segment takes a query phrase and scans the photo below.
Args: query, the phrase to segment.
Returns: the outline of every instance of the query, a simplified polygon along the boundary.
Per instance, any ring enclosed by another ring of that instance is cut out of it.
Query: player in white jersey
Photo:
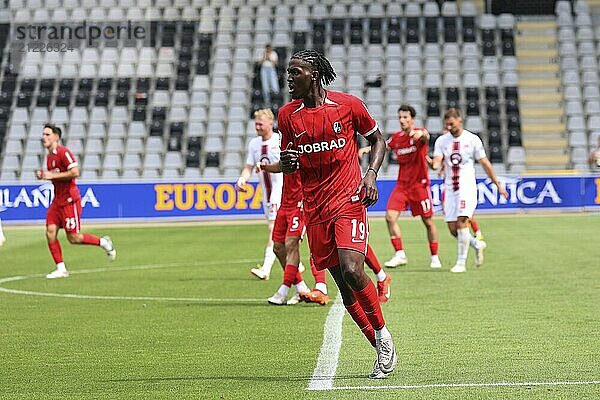
[[[475,265],[480,266],[483,262],[483,251],[486,247],[486,243],[481,240],[477,240],[469,232],[469,221],[473,214],[477,205],[477,190],[474,164],[477,160],[482,166],[488,176],[497,187],[500,194],[508,199],[508,194],[498,181],[492,166],[487,157],[480,138],[474,134],[463,129],[463,122],[459,109],[451,108],[444,114],[444,124],[449,133],[441,136],[435,142],[432,166],[434,170],[440,170],[443,161],[445,172],[445,196],[443,205],[445,217],[450,233],[458,239],[458,252],[457,261],[451,272],[466,272],[465,265],[470,244],[475,250]]]
[[[258,135],[249,142],[247,152],[246,164],[236,184],[236,189],[243,192],[247,191],[246,184],[251,175],[253,170],[258,173],[263,196],[263,207],[268,223],[269,233],[262,266],[251,269],[251,273],[261,279],[268,279],[276,256],[273,250],[272,234],[277,213],[281,203],[283,173],[270,173],[259,169],[260,162],[268,164],[278,163],[280,156],[280,134],[273,131],[274,121],[274,115],[270,109],[261,109],[254,112],[256,130]]]

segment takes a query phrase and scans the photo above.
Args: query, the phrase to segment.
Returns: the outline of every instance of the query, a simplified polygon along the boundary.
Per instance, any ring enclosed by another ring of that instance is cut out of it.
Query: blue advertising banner
[[[157,182],[153,183],[80,183],[84,219],[123,221],[160,218],[168,219],[233,218],[256,217],[263,215],[261,188],[255,183],[250,183],[248,193],[236,192],[234,182]],[[504,177],[502,180],[510,196],[506,200],[499,195],[495,186],[485,179],[478,179],[478,210],[499,211],[514,211],[530,209],[581,209],[600,208],[600,177],[589,176],[527,177]],[[43,221],[48,207],[53,197],[53,185],[46,182],[38,185],[0,185],[0,218],[4,221]],[[380,201],[369,210],[376,213],[385,211],[386,201],[395,184],[395,180],[382,180],[377,182],[380,192]],[[441,210],[441,194],[443,185],[441,180],[432,180],[433,205],[437,211]]]

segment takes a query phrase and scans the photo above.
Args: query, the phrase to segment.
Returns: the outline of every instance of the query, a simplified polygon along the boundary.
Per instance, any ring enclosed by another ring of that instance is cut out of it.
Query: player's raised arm
[[[409,136],[416,140],[419,140],[423,142],[427,142],[428,141],[430,136],[428,131],[426,129],[422,128],[415,128],[410,131]]]
[[[363,199],[363,204],[368,207],[374,205],[378,199],[378,190],[376,184],[377,176],[385,155],[386,143],[378,128],[375,132],[365,138],[369,141],[371,149],[370,154],[371,154],[369,166],[363,178],[360,183],[357,191],[360,192],[364,187],[365,192],[365,196]]]

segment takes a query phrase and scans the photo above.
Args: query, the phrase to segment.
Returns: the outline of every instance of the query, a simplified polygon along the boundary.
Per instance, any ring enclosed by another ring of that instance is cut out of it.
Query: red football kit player
[[[281,206],[276,217],[272,238],[274,245],[274,249],[282,265],[286,265],[284,269],[284,280],[277,293],[268,299],[268,303],[277,305],[290,304],[297,304],[298,300],[324,305],[328,304],[329,298],[327,291],[325,270],[317,270],[311,255],[310,260],[311,271],[315,280],[315,289],[309,291],[304,289],[302,274],[298,272],[299,258],[299,243],[305,231],[305,226],[302,208],[302,192],[299,172],[284,175],[284,187]],[[383,270],[371,246],[368,243],[365,258],[365,263],[374,273],[377,279],[377,288],[379,302],[387,302],[390,297],[390,290],[391,276]],[[260,169],[275,173],[280,171],[278,164],[270,164],[260,163]],[[285,301],[292,284],[296,285],[297,293],[290,299]],[[282,260],[286,260],[284,264]]]
[[[76,184],[75,178],[79,176],[79,170],[77,160],[68,148],[60,145],[61,129],[53,124],[48,123],[44,125],[42,140],[42,144],[48,151],[46,162],[46,170],[36,170],[37,179],[44,179],[52,181],[54,188],[54,197],[46,216],[46,235],[50,252],[56,264],[56,270],[45,276],[50,279],[66,277],[69,275],[62,256],[62,251],[57,237],[59,228],[64,228],[70,244],[83,244],[100,246],[105,250],[110,261],[114,260],[117,254],[110,237],[100,237],[80,232],[80,221],[82,209],[80,192]]]
[[[316,108],[306,108],[302,102],[294,101],[280,110],[279,125],[282,132],[282,148],[286,148],[289,142],[300,154],[300,174],[302,182],[304,206],[307,222],[307,230],[311,252],[316,268],[320,270],[339,265],[338,248],[353,250],[365,254],[368,240],[368,222],[365,208],[361,201],[361,193],[356,193],[362,179],[360,167],[356,155],[358,150],[355,132],[364,132],[365,137],[377,130],[377,125],[360,99],[343,93],[328,91],[323,106]]]
[[[293,54],[288,66],[288,87],[293,101],[282,107],[278,114],[279,128],[282,134],[280,166],[282,171],[287,174],[300,170],[307,231],[312,257],[318,270],[329,269],[339,289],[346,309],[364,334],[377,351],[377,357],[371,378],[383,378],[395,368],[397,357],[391,335],[386,327],[374,284],[365,272],[363,267],[369,232],[366,207],[375,204],[378,198],[376,178],[385,153],[385,143],[376,123],[361,100],[349,94],[325,90],[322,85],[328,85],[335,77],[335,73],[328,60],[321,54],[313,50],[304,50]],[[363,178],[358,160],[357,134],[363,135],[373,146],[373,154],[369,168]]]
[[[395,132],[387,141],[387,146],[396,156],[399,168],[396,185],[389,197],[386,209],[386,221],[391,240],[395,253],[392,258],[383,264],[388,267],[395,267],[407,264],[408,260],[403,247],[400,228],[397,221],[401,212],[410,209],[413,216],[420,216],[426,228],[431,256],[430,268],[441,268],[441,263],[438,256],[438,232],[432,218],[433,214],[433,204],[428,171],[427,152],[428,148],[429,134],[425,128],[418,128],[414,126],[416,113],[415,109],[408,105],[401,105],[398,110],[398,116],[402,130]],[[368,149],[361,149],[361,153],[368,152]]]
[[[299,271],[300,259],[299,246],[305,231],[305,227],[302,209],[302,193],[299,172],[291,174],[284,174],[281,204],[276,217],[272,237],[274,244],[274,251],[284,269],[283,282],[277,292],[266,301],[274,305],[297,304],[301,299],[301,295],[310,292]],[[259,169],[275,173],[280,172],[277,164],[271,164],[261,163]],[[292,283],[296,286],[296,292],[290,299],[286,300]]]

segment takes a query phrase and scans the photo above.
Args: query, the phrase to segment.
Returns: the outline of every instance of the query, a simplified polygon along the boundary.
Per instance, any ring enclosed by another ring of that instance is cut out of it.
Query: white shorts
[[[263,202],[263,209],[265,216],[268,221],[275,221],[280,205],[280,203],[273,203]]]
[[[455,192],[451,190],[446,189],[444,197],[443,209],[444,213],[444,220],[447,222],[457,221],[457,218],[462,216],[471,218],[473,215],[477,205],[477,190],[460,190]]]

